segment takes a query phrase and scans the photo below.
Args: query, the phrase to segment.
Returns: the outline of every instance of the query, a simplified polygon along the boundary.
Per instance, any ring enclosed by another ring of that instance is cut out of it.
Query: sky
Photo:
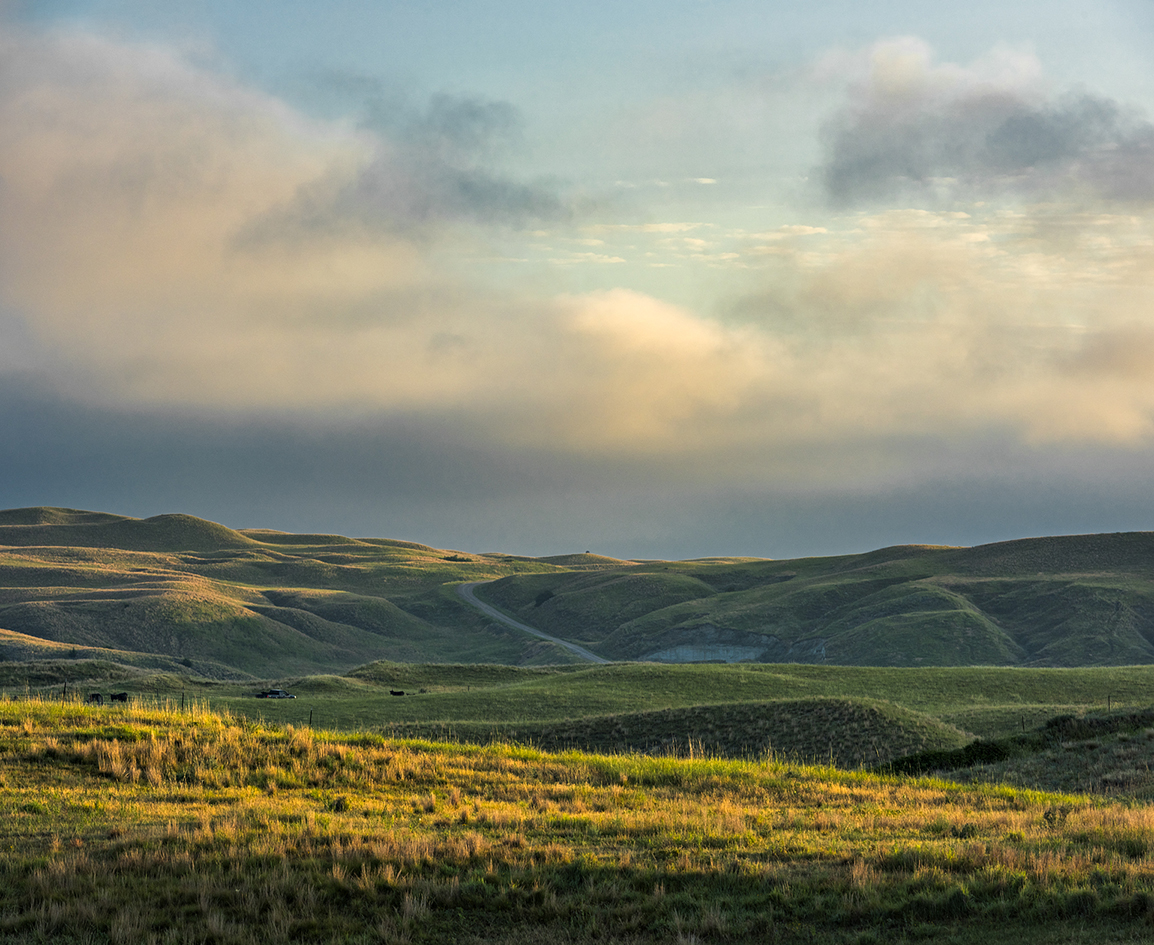
[[[0,507],[51,505],[135,515],[186,512],[234,526],[400,538],[451,548],[540,555],[589,550],[620,557],[799,556],[856,552],[899,543],[967,545],[1034,535],[1154,529],[1154,6],[1146,0],[972,2],[968,4],[659,0],[629,2],[196,0],[9,0],[0,3]]]

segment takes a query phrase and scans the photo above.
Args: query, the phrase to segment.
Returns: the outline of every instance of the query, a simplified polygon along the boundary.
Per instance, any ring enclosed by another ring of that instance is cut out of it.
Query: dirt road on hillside
[[[459,594],[466,602],[494,620],[513,628],[556,644],[584,659],[594,663],[605,664],[612,662],[595,654],[581,646],[568,642],[522,623],[504,614],[497,609],[481,601],[475,596],[474,587],[490,582],[484,581],[461,583],[457,588]]]

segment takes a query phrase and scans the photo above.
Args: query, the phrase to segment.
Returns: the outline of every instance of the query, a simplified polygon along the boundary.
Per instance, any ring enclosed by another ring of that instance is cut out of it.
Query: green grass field
[[[613,943],[762,941],[823,943],[1086,943],[1147,941],[1154,915],[1152,817],[1149,807],[1065,794],[854,773],[780,763],[547,753],[519,747],[448,745],[257,724],[187,706],[185,712],[0,701],[0,872],[0,935],[12,942],[200,943],[311,942]]]
[[[136,695],[178,698],[181,691],[242,714],[265,713],[268,718],[299,723],[311,707],[326,726],[354,730],[405,722],[527,723],[733,703],[754,703],[787,699],[881,700],[987,737],[1010,733],[1054,715],[1154,704],[1154,667],[1031,669],[986,667],[909,669],[794,665],[649,664],[575,665],[527,668],[498,665],[371,663],[342,675],[269,677],[267,684],[289,686],[299,698],[289,701],[255,700],[251,695],[266,683],[226,681],[125,669],[109,662],[62,661],[0,663],[0,690],[18,695],[26,689],[56,695],[64,688],[59,674],[72,674],[72,686],[130,690]],[[393,689],[407,692],[403,699],[388,696]]]
[[[992,735],[1012,732],[1039,713],[1045,716],[1104,709],[1109,705],[1146,705],[1154,702],[1154,667],[1089,668],[1066,670],[1037,670],[1006,668],[871,668],[792,665],[636,664],[530,669],[505,667],[429,666],[385,663],[366,666],[345,677],[304,678],[294,683],[299,697],[293,704],[270,706],[266,710],[300,714],[307,703],[334,713],[331,723],[343,727],[372,727],[403,721],[465,721],[503,723],[551,721],[727,703],[751,703],[787,699],[820,699],[880,700],[957,725],[962,718],[972,723],[973,734]],[[225,703],[233,710],[249,712],[253,702],[244,697]],[[417,693],[399,700],[385,695],[388,688]]]
[[[1028,734],[1057,716],[1091,717],[1148,710],[1154,667],[1062,669],[966,668],[921,669],[793,666],[620,664],[527,668],[492,665],[369,664],[343,676],[280,677],[262,683],[190,678],[103,662],[65,661],[0,664],[0,697],[42,696],[49,699],[126,690],[138,704],[177,706],[195,701],[258,722],[481,744],[509,742],[553,750],[578,749],[612,753],[792,760],[833,764],[848,769],[874,766],[909,754],[964,746],[976,738],[1000,740]],[[1068,790],[1151,796],[1154,741],[1114,733],[1103,750],[1038,745],[1000,767],[965,772],[961,763],[949,767],[951,777],[968,777]],[[266,685],[288,686],[298,698],[290,700],[257,699],[254,694]]]

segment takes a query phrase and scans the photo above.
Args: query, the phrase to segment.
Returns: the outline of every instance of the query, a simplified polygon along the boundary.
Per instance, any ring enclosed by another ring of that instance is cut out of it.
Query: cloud
[[[234,526],[410,539],[444,547],[546,555],[587,548],[621,557],[686,557],[743,554],[779,557],[857,552],[902,542],[974,543],[1028,535],[1131,529],[1154,520],[1154,502],[1148,489],[1150,452],[1025,450],[1002,437],[957,442],[934,455],[935,467],[894,485],[855,482],[839,488],[734,485],[715,476],[702,485],[671,482],[664,462],[641,464],[549,453],[547,442],[515,452],[459,427],[367,418],[362,422],[311,427],[292,420],[260,418],[192,420],[170,414],[111,411],[59,400],[0,378],[0,451],[6,501],[13,506],[51,504],[144,516],[181,510]]]
[[[776,231],[755,234],[753,238],[771,241],[783,240],[801,236],[807,236],[821,234],[825,234],[829,232],[826,227],[817,227],[808,225],[795,224],[779,226]]]
[[[619,256],[614,256],[602,253],[584,252],[571,252],[565,257],[551,257],[549,261],[554,264],[565,265],[584,263],[605,264],[617,264],[624,263],[625,259]]]
[[[395,227],[402,223],[421,224],[450,220],[469,220],[484,224],[502,224],[519,227],[567,219],[571,212],[552,190],[542,186],[525,184],[502,177],[482,168],[455,165],[442,161],[421,161],[419,153],[407,153],[400,157],[394,154],[381,155],[361,173],[357,180],[339,194],[331,209],[342,218],[355,214],[367,222]]]
[[[404,224],[424,213],[368,185],[420,153],[440,155],[443,165],[475,152],[512,120],[506,109],[439,99],[412,130],[394,140],[350,123],[307,120],[275,99],[194,67],[170,51],[84,35],[8,33],[2,37],[4,72],[0,80],[0,179],[0,292],[19,324],[57,389],[78,399],[165,411],[296,414],[304,419],[341,413],[468,418],[507,443],[549,442],[554,449],[676,449],[698,436],[693,418],[734,400],[726,378],[749,358],[719,330],[682,309],[631,292],[558,297],[483,288],[456,275],[446,256],[469,232],[449,227],[456,205],[439,195],[443,226],[414,232]],[[574,261],[619,263],[619,256],[579,252]],[[644,226],[646,230],[684,232],[694,224]],[[700,352],[676,340],[681,335],[710,343]]]
[[[60,395],[106,407],[168,416],[281,417],[314,429],[347,418],[444,431],[497,452],[635,464],[653,476],[701,481],[843,481],[894,474],[916,450],[894,444],[960,442],[995,434],[1022,443],[1108,443],[1139,447],[1154,437],[1154,393],[1141,367],[1149,339],[1154,222],[1140,214],[1050,209],[885,212],[856,217],[843,227],[795,224],[745,238],[738,261],[763,281],[727,319],[629,288],[565,293],[537,281],[496,286],[465,277],[461,249],[484,241],[483,225],[533,215],[507,193],[462,195],[413,168],[421,155],[431,168],[479,168],[516,126],[515,115],[501,105],[457,97],[368,124],[309,119],[268,96],[191,65],[170,51],[82,35],[6,33],[0,39],[0,340],[18,339],[24,365]],[[737,259],[721,230],[705,222],[621,223],[581,227],[556,226],[558,240],[645,234],[702,252],[703,262]],[[887,66],[886,89],[924,89],[925,61]],[[930,73],[948,103],[979,83],[957,69]],[[557,258],[627,274],[612,246]]]
[[[1002,50],[967,67],[935,62],[931,49],[922,41],[908,38],[879,43],[870,50],[862,74],[851,86],[849,103],[825,129],[826,157],[821,173],[826,193],[835,204],[845,205],[910,193],[959,190],[981,196],[1009,191],[1040,195],[1083,189],[1114,200],[1154,200],[1154,125],[1109,99],[1083,92],[1052,97],[1045,86],[1038,61],[1031,56]]]
[[[523,118],[511,103],[468,96],[435,95],[419,106],[372,76],[326,73],[314,79],[321,92],[331,92],[355,114],[371,154],[353,175],[343,174],[302,190],[296,199],[255,224],[254,235],[281,233],[292,227],[324,228],[350,221],[391,232],[417,236],[421,230],[461,222],[522,228],[566,221],[574,214],[554,182],[521,181],[497,169],[501,158],[521,147]]]
[[[432,342],[453,335],[482,350],[494,324],[521,319],[517,301],[492,299],[441,270],[434,259],[444,242],[468,238],[451,225],[484,217],[504,220],[532,207],[531,193],[472,168],[453,177],[445,168],[478,150],[512,118],[502,107],[438,98],[398,143],[347,122],[310,121],[275,99],[193,66],[171,51],[74,33],[8,32],[0,34],[0,181],[0,280],[3,303],[44,352],[50,352],[75,396],[231,409],[407,408],[457,402],[481,383],[486,370]],[[424,170],[408,172],[434,151]],[[439,223],[413,230],[414,220]]]
[[[1140,362],[1147,348],[1154,293],[1147,274],[1154,259],[1154,221],[1125,214],[1064,214],[992,211],[984,215],[902,209],[861,218],[856,230],[829,235],[818,248],[777,243],[765,292],[746,301],[742,316],[779,340],[786,357],[777,364],[812,424],[778,434],[802,439],[823,434],[833,442],[864,436],[958,437],[1000,429],[1028,443],[1144,443],[1154,434],[1154,391]]]
[[[523,122],[519,112],[509,103],[464,96],[435,95],[424,110],[400,107],[374,98],[367,101],[365,127],[387,134],[394,147],[381,151],[340,198],[339,205],[346,213],[358,209],[368,218],[377,217],[395,226],[399,220],[421,222],[444,219],[463,219],[517,226],[525,226],[567,219],[572,213],[551,186],[519,182],[492,170],[484,163],[519,141]]]
[[[592,232],[630,232],[653,233],[677,233],[690,231],[709,225],[701,222],[667,222],[663,223],[627,224],[598,224],[587,226],[586,229]]]

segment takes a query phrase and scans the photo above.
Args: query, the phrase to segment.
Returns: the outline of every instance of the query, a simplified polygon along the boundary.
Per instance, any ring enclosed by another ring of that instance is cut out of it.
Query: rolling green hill
[[[617,661],[804,663],[867,666],[1111,666],[1154,663],[1154,532],[1027,539],[970,548],[902,546],[856,555],[778,561],[717,557],[691,561],[627,561],[586,553],[539,558],[446,551],[407,541],[233,529],[184,514],[141,519],[53,507],[0,511],[0,628],[13,636],[0,640],[0,657],[57,659],[65,651],[161,669],[180,666],[197,675],[265,677],[340,672],[376,660],[419,663],[567,664],[580,659],[552,640],[537,638],[475,610],[454,592],[460,583],[482,581],[477,594],[523,624]]]
[[[0,511],[0,626],[22,644],[0,651],[7,658],[57,658],[61,651],[109,650],[148,656],[156,667],[164,662],[215,677],[222,666],[243,677],[344,670],[376,659],[499,662],[514,664],[564,663],[573,659],[564,649],[491,622],[461,602],[452,591],[456,583],[536,570],[560,571],[562,567],[529,559],[442,551],[411,542],[252,530],[241,532],[185,515],[164,515],[142,520],[66,509],[42,508]]]
[[[1033,729],[992,739],[975,741],[960,747],[930,748],[874,766],[889,773],[905,775],[932,773],[954,781],[1011,784],[1049,791],[1127,796],[1147,801],[1154,799],[1154,708],[1149,706],[1083,715],[1063,714],[1052,717]]]
[[[826,698],[692,706],[554,721],[516,723],[494,726],[483,723],[401,723],[386,727],[385,732],[401,736],[483,742],[494,737],[551,751],[575,750],[614,754],[638,753],[681,757],[778,758],[852,768],[887,762],[897,757],[934,750],[956,749],[972,741],[972,737],[927,715],[884,702]]]
[[[1148,664],[1154,659],[1154,533],[1127,533],[1018,540],[971,548],[900,546],[860,555],[778,561],[739,559],[636,563],[590,572],[516,574],[480,588],[478,594],[518,619],[618,660],[791,662],[897,666],[970,665],[1069,666]]]

